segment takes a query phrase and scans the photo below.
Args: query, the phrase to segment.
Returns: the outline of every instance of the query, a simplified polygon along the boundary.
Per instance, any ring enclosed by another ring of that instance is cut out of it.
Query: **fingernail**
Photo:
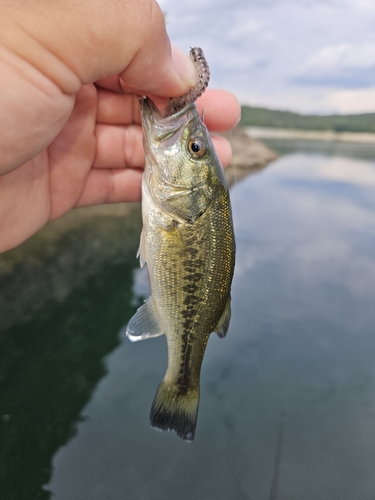
[[[172,57],[174,66],[176,71],[180,77],[189,87],[193,87],[198,81],[198,75],[193,63],[189,57],[183,51],[176,47],[172,45]]]

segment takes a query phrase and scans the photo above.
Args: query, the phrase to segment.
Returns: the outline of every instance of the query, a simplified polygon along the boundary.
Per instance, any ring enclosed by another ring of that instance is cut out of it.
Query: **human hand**
[[[3,112],[0,128],[0,191],[0,251],[5,251],[19,244],[40,229],[47,221],[58,217],[72,208],[96,204],[140,200],[142,170],[144,163],[138,99],[138,95],[147,94],[160,104],[169,97],[185,93],[194,82],[195,73],[187,56],[176,50],[171,54],[162,14],[153,0],[108,2],[104,12],[102,0],[33,1],[33,10],[28,12],[29,2],[17,0],[8,6],[8,22],[0,34],[0,106]],[[220,91],[208,91],[197,104],[205,109],[205,121],[209,129],[224,131],[235,125],[239,117],[239,106],[233,95]],[[224,139],[216,138],[215,145],[224,165],[230,160],[230,147]],[[59,23],[53,22],[59,13]]]

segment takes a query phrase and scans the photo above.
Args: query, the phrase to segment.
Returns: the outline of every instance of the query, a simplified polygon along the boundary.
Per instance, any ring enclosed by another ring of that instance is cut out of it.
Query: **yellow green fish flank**
[[[151,296],[132,318],[127,329],[127,335],[133,341],[165,334],[168,347],[168,367],[164,378],[157,391],[150,414],[151,425],[162,430],[174,430],[182,439],[190,440],[194,439],[199,399],[200,370],[208,339],[212,331],[224,338],[228,329],[230,318],[230,290],[234,268],[235,246],[229,192],[224,173],[207,130],[194,103],[189,104],[180,111],[168,117],[163,117],[147,97],[141,100],[141,110],[146,161],[142,190],[142,205],[143,227],[140,246],[141,265],[147,263],[151,292]]]

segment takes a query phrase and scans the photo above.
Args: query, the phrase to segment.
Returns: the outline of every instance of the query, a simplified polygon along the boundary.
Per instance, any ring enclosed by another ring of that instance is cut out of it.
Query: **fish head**
[[[165,117],[161,114],[149,98],[143,98],[141,102],[141,112],[146,160],[145,179],[154,202],[165,212],[172,216],[176,220],[191,222],[204,213],[213,198],[217,185],[226,185],[225,176],[208,132],[202,120],[194,103],[190,103],[181,110],[171,116]]]

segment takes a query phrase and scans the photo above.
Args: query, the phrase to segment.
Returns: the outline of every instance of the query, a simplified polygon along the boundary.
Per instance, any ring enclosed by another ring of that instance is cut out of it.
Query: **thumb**
[[[188,56],[177,50],[172,51],[166,30],[164,16],[155,0],[54,0],[35,0],[31,2],[15,0],[6,3],[6,17],[11,24],[5,35],[8,47],[34,66],[38,70],[58,85],[63,92],[69,94],[77,92],[80,85],[92,83],[98,80],[119,74],[129,88],[168,97],[176,96],[187,92],[196,82],[195,70]],[[0,42],[4,35],[0,35]]]
[[[152,46],[144,45],[143,49],[138,53],[128,67],[120,73],[121,85],[123,90],[139,93],[167,97],[174,97],[185,93],[197,83],[198,76],[195,68],[191,60],[185,53],[175,46],[167,46],[165,53]]]

